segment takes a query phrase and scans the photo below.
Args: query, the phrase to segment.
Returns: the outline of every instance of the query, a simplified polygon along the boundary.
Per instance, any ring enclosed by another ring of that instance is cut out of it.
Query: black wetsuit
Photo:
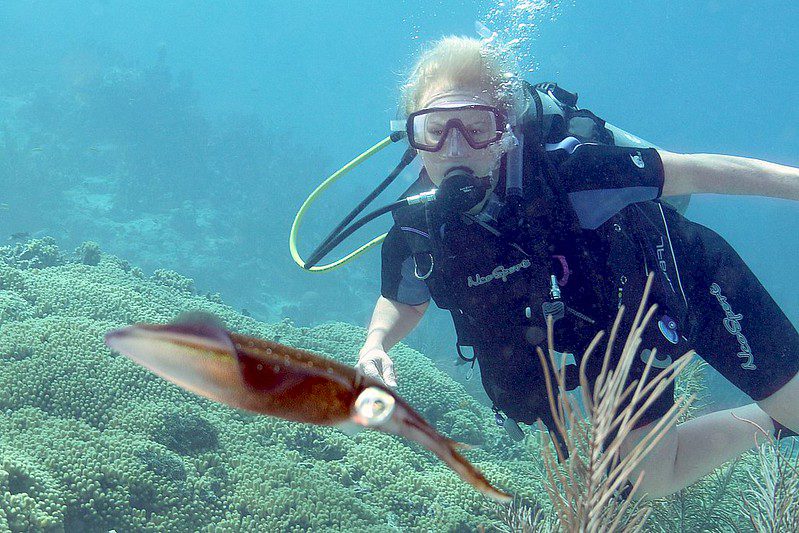
[[[577,233],[553,234],[544,217],[527,227],[526,235],[513,239],[525,252],[517,250],[504,235],[499,238],[473,221],[458,218],[435,224],[436,229],[405,223],[400,215],[382,246],[382,295],[391,300],[418,306],[433,297],[438,306],[456,310],[453,316],[465,317],[470,331],[462,335],[475,347],[486,391],[497,407],[516,420],[532,424],[538,416],[546,420],[541,371],[533,346],[544,343],[542,304],[549,300],[550,274],[557,277],[565,304],[573,310],[555,324],[556,350],[574,353],[577,359],[598,330],[607,329],[622,302],[628,309],[625,325],[629,323],[650,270],[656,273],[650,301],[660,305],[654,321],[644,330],[642,349],[658,348],[653,373],[691,348],[736,386],[756,400],[770,396],[799,372],[799,334],[753,273],[724,239],[704,226],[692,222],[658,201],[663,185],[663,166],[656,151],[589,144],[553,147],[548,155],[559,178],[559,198],[572,209],[579,226]],[[438,231],[441,237],[437,260],[438,281],[418,279],[414,272],[426,272],[416,263],[408,239],[429,240],[429,231]],[[662,417],[674,402],[673,385],[647,410],[638,427]],[[502,196],[495,194],[479,216],[487,225],[496,226],[495,214],[502,208]],[[600,372],[602,347],[588,365],[589,378]],[[635,358],[630,379],[639,378],[647,351]],[[424,173],[408,193],[433,187]]]

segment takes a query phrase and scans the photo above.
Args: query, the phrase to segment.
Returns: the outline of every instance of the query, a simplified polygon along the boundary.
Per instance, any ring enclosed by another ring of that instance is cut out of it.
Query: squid
[[[493,487],[478,469],[456,450],[465,446],[440,434],[402,399],[378,380],[363,375],[353,367],[307,351],[225,330],[215,317],[202,313],[192,313],[168,324],[138,324],[110,331],[105,336],[106,345],[163,378],[191,392],[232,407],[296,422],[339,427],[349,433],[363,427],[407,438],[425,447],[445,463],[463,480],[488,497],[500,502],[510,502],[513,496]]]

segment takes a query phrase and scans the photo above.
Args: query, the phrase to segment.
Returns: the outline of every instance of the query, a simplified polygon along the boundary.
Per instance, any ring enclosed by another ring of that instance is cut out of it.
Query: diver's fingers
[[[395,388],[397,387],[396,378],[393,361],[387,356],[382,359],[383,374],[383,378],[385,383],[388,387]]]
[[[381,383],[385,383],[378,368],[378,361],[371,359],[365,361],[359,362],[358,366],[358,370],[365,376],[375,379],[381,382]]]
[[[364,375],[373,378],[379,378],[380,374],[377,368],[376,362],[373,360],[367,360],[359,363],[359,368]]]
[[[392,388],[396,388],[396,378],[392,360],[383,350],[377,349],[372,349],[361,357],[355,367],[364,375],[375,379],[382,383],[386,386]]]

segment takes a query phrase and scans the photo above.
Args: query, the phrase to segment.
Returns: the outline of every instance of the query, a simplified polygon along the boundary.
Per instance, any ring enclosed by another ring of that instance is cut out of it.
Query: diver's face
[[[478,149],[472,148],[458,129],[453,127],[447,136],[441,149],[435,152],[419,151],[424,166],[432,182],[438,187],[449,170],[455,167],[468,167],[479,177],[490,175],[498,167],[501,154],[489,147]],[[472,104],[493,105],[487,100],[476,95],[481,91],[457,90],[431,91],[427,97],[422,100],[422,109],[437,107],[457,107]],[[464,124],[468,124],[470,119],[465,115],[462,119]]]

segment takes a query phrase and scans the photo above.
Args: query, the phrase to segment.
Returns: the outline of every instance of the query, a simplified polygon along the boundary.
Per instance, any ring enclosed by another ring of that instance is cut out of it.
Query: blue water
[[[305,274],[290,260],[287,243],[290,223],[303,198],[326,176],[388,133],[388,122],[396,116],[399,83],[423,43],[446,34],[475,35],[474,22],[479,19],[504,35],[522,37],[522,65],[530,81],[554,81],[580,95],[580,104],[619,127],[672,151],[735,154],[799,167],[799,50],[795,39],[799,5],[782,1],[543,1],[538,11],[521,1],[286,2],[144,2],[89,1],[0,2],[0,245],[49,234],[67,251],[90,239],[149,274],[158,268],[173,269],[195,280],[197,293],[218,292],[226,303],[268,322],[287,317],[301,327],[335,320],[366,326],[379,288],[379,254],[375,251],[328,275]],[[799,236],[797,203],[775,199],[696,195],[686,214],[721,233],[748,263],[795,325],[799,325]],[[334,224],[394,166],[402,151],[395,147],[369,161],[328,193],[304,224],[300,249],[306,255]],[[408,339],[452,373],[451,327],[445,315],[435,313]],[[389,226],[385,218],[361,231],[338,251],[344,253]],[[743,400],[718,379],[713,384],[728,404]],[[391,201],[413,177],[407,172],[384,198]],[[511,21],[532,27],[502,27]]]
[[[267,146],[281,154],[277,165],[250,152],[241,155],[264,167],[233,183],[242,191],[259,190],[259,179],[289,190],[297,200],[325,175],[386,133],[388,121],[395,116],[399,76],[425,41],[449,33],[474,35],[474,21],[499,8],[488,2],[405,2],[378,6],[368,1],[338,7],[280,2],[205,3],[201,9],[187,3],[49,2],[11,2],[0,5],[0,84],[5,98],[25,98],[37,91],[62,91],[79,100],[81,91],[113,67],[152,68],[161,65],[177,80],[191,80],[192,105],[208,121],[243,114],[263,123]],[[677,151],[722,152],[796,164],[799,114],[795,93],[798,54],[790,36],[799,16],[799,9],[784,2],[743,3],[709,2],[581,2],[562,2],[530,20],[538,27],[524,47],[530,80],[553,80],[580,94],[580,102],[604,118],[663,147]],[[799,293],[789,273],[797,258],[796,236],[789,223],[796,210],[792,204],[773,200],[696,198],[689,214],[716,229],[736,245],[796,323]],[[34,231],[54,225],[30,203],[2,215],[1,232]],[[344,204],[352,192],[364,190],[387,170],[398,151],[368,166],[340,187],[347,195],[329,197]],[[201,272],[189,272],[206,288],[232,294],[243,306],[252,305],[244,289],[252,272],[241,271],[221,285]],[[271,228],[269,215],[259,224],[275,238],[255,245],[274,247],[270,256],[285,259],[285,226]],[[314,291],[341,279],[306,276],[297,270],[283,273]],[[87,228],[48,228],[71,242],[97,237]],[[285,221],[295,203],[263,206]],[[164,151],[179,150],[179,132],[165,132]],[[155,164],[180,164],[198,155],[188,151],[180,157],[163,158]],[[192,182],[169,177],[178,197]],[[338,318],[334,305],[312,318],[322,320]],[[515,4],[507,1],[501,21],[510,20]],[[72,130],[68,135],[86,134],[89,142],[102,142],[101,136]],[[159,109],[145,106],[135,113],[153,113],[157,124]],[[5,108],[4,123],[15,122],[15,114]],[[149,124],[133,135],[149,136]],[[107,251],[115,251],[113,242],[100,242]],[[374,262],[367,259],[369,275],[374,272]],[[325,232],[325,224],[310,227]],[[177,260],[173,267],[186,270]]]

